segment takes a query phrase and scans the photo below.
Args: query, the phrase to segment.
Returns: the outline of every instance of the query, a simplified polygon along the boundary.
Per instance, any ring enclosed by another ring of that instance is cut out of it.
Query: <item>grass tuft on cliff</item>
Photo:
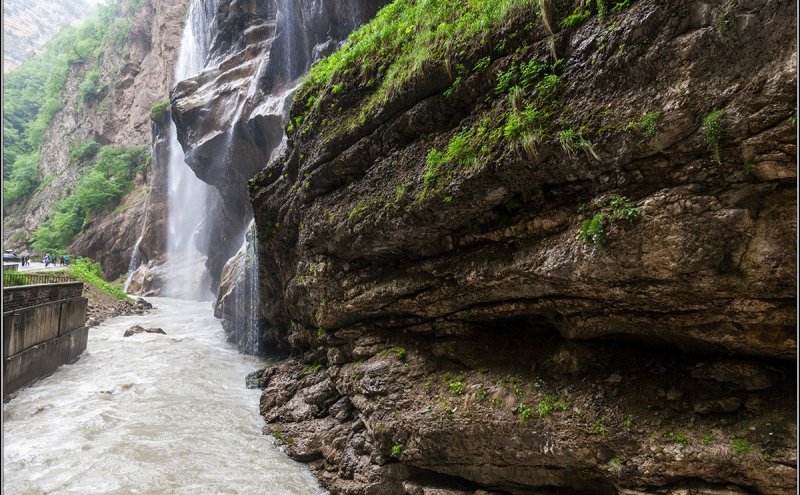
[[[351,34],[343,48],[313,66],[298,92],[297,101],[305,102],[308,110],[319,104],[322,93],[337,93],[375,87],[375,92],[362,107],[359,114],[363,115],[397,95],[400,89],[411,79],[424,72],[429,65],[457,59],[463,51],[486,43],[492,30],[512,17],[515,11],[521,12],[525,9],[538,9],[536,0],[500,0],[496,1],[474,0],[397,0],[382,9],[373,20]]]

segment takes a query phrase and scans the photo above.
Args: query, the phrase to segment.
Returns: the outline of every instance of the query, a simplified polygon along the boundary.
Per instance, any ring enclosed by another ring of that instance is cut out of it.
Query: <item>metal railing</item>
[[[45,273],[27,273],[10,271],[3,273],[3,285],[7,287],[42,284],[53,284],[71,282],[76,282],[77,280],[69,275]]]

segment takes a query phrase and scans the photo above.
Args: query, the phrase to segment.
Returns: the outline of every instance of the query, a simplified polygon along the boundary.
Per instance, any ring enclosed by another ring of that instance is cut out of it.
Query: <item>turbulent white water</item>
[[[89,494],[106,493],[129,494],[307,494],[324,493],[307,470],[273,447],[268,437],[261,434],[263,420],[258,414],[259,391],[245,389],[245,374],[265,365],[260,359],[238,353],[234,347],[224,342],[224,332],[206,303],[152,297],[155,308],[149,315],[114,318],[90,330],[87,350],[75,364],[62,367],[52,375],[19,392],[4,409],[4,494]],[[163,328],[167,335],[143,334],[122,338],[123,332],[133,324]]]

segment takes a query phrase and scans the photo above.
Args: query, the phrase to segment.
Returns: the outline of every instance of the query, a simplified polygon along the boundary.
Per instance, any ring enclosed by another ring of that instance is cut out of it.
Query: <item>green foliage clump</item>
[[[462,395],[465,390],[465,386],[462,380],[452,380],[447,384],[450,390],[453,395]]]
[[[10,175],[7,180],[4,177],[3,188],[3,203],[7,206],[26,197],[30,196],[40,183],[38,162],[39,158],[38,153],[29,153],[15,157],[13,166],[6,167],[4,163],[4,173],[9,169]]]
[[[613,13],[614,12],[619,12],[629,7],[631,2],[631,0],[618,0],[612,8]]]
[[[86,140],[72,142],[68,144],[68,154],[70,162],[71,163],[75,164],[83,162],[92,158],[99,152],[101,145],[90,138]]]
[[[485,44],[491,31],[518,11],[535,8],[536,0],[499,0],[490,2],[479,0],[444,0],[440,1],[396,0],[381,9],[373,20],[352,33],[342,48],[313,66],[298,92],[298,101],[304,101],[311,95],[323,95],[328,87],[344,83],[344,90],[350,92],[369,88],[374,93],[356,110],[358,121],[407,87],[407,82],[436,66],[445,68],[445,62],[465,58],[466,53]]]
[[[565,29],[576,27],[582,24],[592,16],[592,2],[587,0],[580,2],[578,8],[560,22],[561,27]],[[597,14],[600,18],[604,18],[608,12],[608,6],[605,0],[594,0],[594,8]],[[631,0],[621,0],[615,2],[611,10],[614,12],[618,12],[630,6]]]
[[[391,455],[394,457],[398,457],[401,453],[403,448],[402,444],[397,443],[392,446],[391,451]]]
[[[444,151],[440,151],[434,148],[430,150],[426,158],[426,169],[423,175],[423,188],[419,196],[424,198],[442,185],[444,181],[450,174],[455,166],[466,167],[473,167],[479,164],[482,159],[488,156],[492,145],[498,141],[502,131],[494,128],[492,119],[487,117],[476,126],[463,129],[452,137]]]
[[[595,2],[596,4],[597,12],[600,17],[604,17],[606,15],[607,11],[607,7],[605,1],[606,0],[596,0]]]
[[[394,346],[384,350],[379,353],[380,356],[384,356],[390,353],[394,354],[399,360],[404,360],[406,355],[406,348]]]
[[[523,403],[520,403],[517,408],[517,411],[521,419],[525,421],[529,420],[533,415],[533,411],[530,407]]]
[[[523,89],[528,89],[532,87],[534,83],[544,76],[547,72],[550,66],[544,62],[534,59],[519,64],[514,63],[505,71],[498,75],[498,82],[496,88],[497,94],[507,94],[515,87],[519,87]]]
[[[79,93],[84,102],[98,101],[102,99],[108,90],[108,85],[101,81],[99,73],[95,70],[92,70],[86,73],[84,80],[79,86]]]
[[[531,104],[526,104],[524,109],[519,112],[510,112],[507,117],[503,130],[503,134],[505,138],[511,141],[517,141],[532,133],[540,130],[546,117],[544,113],[535,108]]]
[[[316,373],[320,371],[323,367],[323,364],[319,363],[315,363],[317,364],[308,365],[304,365],[302,368],[302,372],[306,374]]]
[[[353,220],[354,218],[358,218],[364,215],[369,209],[379,209],[386,206],[388,201],[382,196],[374,195],[358,201],[351,210],[348,216],[348,220]]]
[[[624,126],[623,131],[627,132],[636,131],[645,137],[652,138],[658,133],[658,121],[660,118],[662,113],[659,111],[654,111],[652,112],[647,112],[638,119],[633,120],[629,122]]]
[[[562,130],[558,136],[559,142],[562,148],[570,158],[574,158],[577,151],[583,149],[587,156],[590,156],[598,160],[600,159],[595,152],[592,144],[583,134],[585,129],[582,127],[577,130],[570,128]]]
[[[579,9],[572,13],[561,21],[561,28],[567,29],[578,26],[582,24],[591,17],[591,11],[587,9]]]
[[[625,196],[613,195],[609,202],[610,212],[606,212],[602,211],[597,213],[590,218],[583,221],[577,237],[585,242],[602,246],[608,229],[621,221],[632,223],[638,220],[641,216],[640,209],[627,202]]]
[[[540,417],[545,417],[552,412],[561,411],[565,411],[568,406],[566,402],[560,400],[556,397],[546,396],[538,401],[537,409]]]
[[[707,115],[704,119],[701,131],[704,137],[707,148],[711,151],[715,161],[720,163],[719,146],[724,133],[724,128],[722,122],[724,115],[724,111],[720,110],[714,110]]]
[[[121,290],[113,286],[105,281],[103,272],[99,263],[89,258],[84,257],[71,261],[67,271],[69,275],[86,283],[94,286],[103,292],[123,301],[130,300],[130,297]]]
[[[487,56],[483,57],[477,61],[473,68],[473,72],[477,72],[475,73],[481,72],[487,68],[490,64],[492,60],[490,56]]]
[[[158,122],[163,119],[171,104],[170,100],[163,100],[153,105],[150,109],[150,116],[151,120]]]
[[[561,77],[555,74],[547,74],[536,86],[536,91],[540,98],[547,100],[553,98],[557,93],[561,85]]]
[[[601,245],[605,237],[605,230],[606,214],[602,212],[599,212],[589,219],[583,221],[579,232],[579,236],[584,242],[599,245]]]
[[[715,22],[715,27],[718,33],[723,36],[729,33],[735,26],[735,19],[729,12],[725,12],[718,16]]]
[[[115,204],[121,197],[132,189],[133,180],[136,174],[144,170],[150,158],[149,148],[141,147],[127,148],[123,147],[105,146],[98,152],[94,162],[84,168],[73,192],[54,205],[52,217],[35,230],[33,237],[33,247],[37,252],[59,251],[67,247],[75,236],[80,233],[87,220]]]
[[[672,432],[669,432],[664,435],[667,439],[672,441],[681,445],[688,445],[688,436],[685,434],[676,433]]]
[[[612,223],[618,220],[623,220],[629,222],[633,222],[639,219],[640,215],[640,209],[631,205],[624,196],[615,195],[609,200],[609,205],[611,208],[611,213],[609,217]]]
[[[735,455],[742,456],[750,453],[754,450],[752,446],[747,440],[739,438],[731,440],[731,445],[734,451]]]
[[[606,419],[605,416],[602,416],[592,423],[592,433],[599,435],[604,436],[608,433],[608,428],[605,423]]]

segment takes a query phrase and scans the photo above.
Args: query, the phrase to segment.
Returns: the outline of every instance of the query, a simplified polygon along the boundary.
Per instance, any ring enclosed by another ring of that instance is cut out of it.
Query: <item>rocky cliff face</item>
[[[583,8],[567,2],[549,2],[543,14],[531,5],[512,11],[483,38],[452,49],[452,61],[423,60],[400,87],[382,96],[380,78],[392,73],[390,56],[381,68],[338,72],[326,83],[303,87],[291,110],[292,123],[298,122],[285,150],[251,181],[250,194],[258,231],[261,304],[266,346],[294,357],[257,375],[268,428],[294,458],[306,461],[334,493],[791,493],[796,489],[795,404],[796,62],[791,1],[661,1],[616,2],[575,28],[566,19]]]
[[[53,204],[74,188],[80,170],[69,161],[68,148],[69,143],[92,139],[102,145],[135,146],[151,146],[151,128],[150,109],[153,104],[165,99],[172,84],[172,75],[180,39],[182,18],[186,8],[186,1],[162,2],[153,0],[142,2],[132,20],[127,42],[119,53],[108,49],[100,68],[102,80],[109,82],[109,92],[102,101],[86,103],[82,101],[78,88],[84,68],[73,68],[66,88],[63,108],[53,117],[41,148],[40,175],[48,178],[25,205],[24,211],[7,212],[6,236],[10,237],[20,231],[23,238],[29,238],[32,232],[49,214]],[[152,222],[165,215],[167,210],[154,206],[160,204],[157,199],[147,201],[149,182],[160,175],[159,170],[150,170],[143,176],[138,177],[135,188],[114,211],[86,226],[70,247],[70,252],[82,256],[89,256],[100,261],[106,275],[114,279],[127,272],[133,248],[140,234],[146,204],[151,203],[148,214]]]
[[[288,103],[300,77],[316,59],[332,50],[357,26],[375,13],[382,1],[349,0],[342,2],[323,2],[271,0],[267,2],[204,2],[205,8],[215,11],[211,33],[210,48],[205,69],[195,77],[180,82],[172,92],[172,109],[179,140],[186,153],[186,162],[200,179],[214,186],[220,193],[221,201],[210,209],[206,225],[211,245],[207,264],[212,280],[212,289],[216,291],[225,264],[240,248],[245,230],[252,216],[247,191],[247,181],[268,162],[272,153],[282,142]]]

